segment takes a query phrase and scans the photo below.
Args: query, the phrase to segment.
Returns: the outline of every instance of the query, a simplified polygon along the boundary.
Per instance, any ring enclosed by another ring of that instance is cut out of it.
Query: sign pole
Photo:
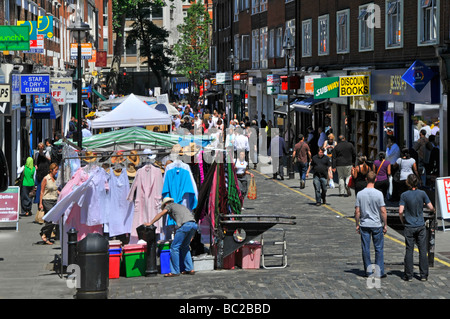
[[[77,101],[77,134],[78,142],[77,144],[80,149],[82,148],[82,135],[81,130],[82,130],[81,126],[82,116],[81,118],[82,108],[82,103],[81,105],[82,97],[82,91],[81,86],[82,88],[81,69],[81,50],[80,31],[78,30],[78,35],[77,68]]]

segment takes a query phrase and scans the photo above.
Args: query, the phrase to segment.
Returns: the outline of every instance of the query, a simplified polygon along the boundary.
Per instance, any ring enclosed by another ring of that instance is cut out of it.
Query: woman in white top
[[[400,171],[400,180],[399,191],[400,195],[405,191],[409,190],[408,189],[406,182],[407,177],[411,174],[415,174],[419,179],[420,181],[420,177],[417,168],[417,164],[414,158],[411,158],[409,151],[409,149],[405,148],[403,149],[402,150],[402,155],[401,157],[397,159],[396,164],[395,162],[394,167],[398,167]]]
[[[240,152],[239,150],[239,156],[236,160],[235,163],[236,173],[239,185],[239,188],[244,198],[245,198],[247,194],[248,186],[247,175],[254,177],[252,173],[248,171],[248,162],[245,161],[245,151],[241,150]]]

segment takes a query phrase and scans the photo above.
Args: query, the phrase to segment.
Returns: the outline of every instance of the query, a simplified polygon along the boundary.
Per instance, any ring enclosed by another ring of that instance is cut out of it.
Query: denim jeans
[[[305,163],[297,162],[297,167],[300,175],[300,179],[301,181],[305,181],[306,177],[306,173],[308,169],[309,163],[307,162]]]
[[[405,276],[411,278],[413,277],[413,260],[414,244],[416,243],[418,247],[419,253],[419,269],[421,277],[427,277],[429,268],[428,264],[427,249],[427,239],[425,225],[420,227],[405,227],[404,230],[405,242],[406,248],[404,262]]]
[[[360,227],[362,254],[364,268],[366,275],[370,275],[374,272],[376,277],[384,276],[384,255],[383,251],[384,241],[383,227]],[[375,252],[375,265],[378,266],[378,269],[372,266],[370,254],[370,244],[372,238],[374,246]],[[370,269],[367,268],[370,267]]]
[[[190,242],[198,228],[197,223],[193,222],[185,222],[176,232],[170,248],[170,268],[172,274],[178,274],[182,271],[189,271],[193,270],[193,266],[192,259],[190,251]]]
[[[313,181],[315,192],[316,203],[321,203],[321,198],[324,202],[325,200],[327,188],[327,178],[320,177],[316,176],[314,176]]]

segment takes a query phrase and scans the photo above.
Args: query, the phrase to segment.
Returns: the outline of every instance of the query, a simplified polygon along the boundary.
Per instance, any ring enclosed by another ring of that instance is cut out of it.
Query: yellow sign
[[[341,97],[356,96],[362,96],[370,94],[370,76],[366,75],[358,76],[344,76],[340,77],[339,82],[340,83],[339,94]]]

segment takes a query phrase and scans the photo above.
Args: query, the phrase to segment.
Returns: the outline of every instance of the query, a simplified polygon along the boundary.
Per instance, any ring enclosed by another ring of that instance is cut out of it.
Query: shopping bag
[[[350,176],[349,181],[347,185],[348,188],[353,188],[355,187],[354,184],[353,178],[354,177]]]
[[[35,217],[35,222],[39,224],[43,224],[44,222],[43,217],[45,214],[44,210],[38,210]]]
[[[248,191],[247,198],[251,200],[255,200],[257,197],[257,192],[256,183],[254,177],[251,177],[251,179],[249,185]]]
[[[330,189],[334,189],[335,187],[335,185],[333,179],[330,179],[329,181],[329,185],[328,185]]]
[[[392,197],[393,187],[393,177],[391,176],[389,176],[389,187],[388,191],[389,195],[391,195]]]

